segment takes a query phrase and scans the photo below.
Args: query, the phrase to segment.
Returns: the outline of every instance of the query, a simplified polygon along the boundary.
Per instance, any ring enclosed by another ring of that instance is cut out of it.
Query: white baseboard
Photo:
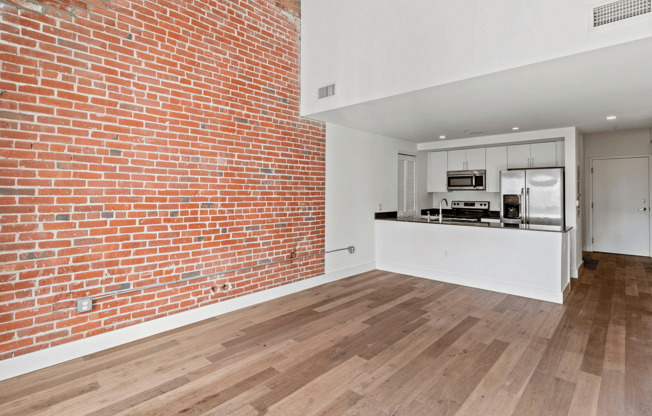
[[[368,263],[355,267],[344,269],[277,287],[231,299],[221,302],[167,316],[105,333],[0,361],[0,380],[4,380],[84,356],[197,322],[260,303],[308,289],[364,272],[368,271]],[[372,270],[375,264],[371,263]]]
[[[579,276],[579,271],[582,266],[584,262],[583,260],[577,265],[577,269],[574,270],[574,276],[571,272],[571,278],[576,278],[576,280]]]
[[[385,262],[376,262],[377,269],[449,283],[497,292],[536,299],[561,304],[563,303],[563,291],[555,292],[550,290],[490,280],[472,276],[446,273],[433,270]]]
[[[327,274],[331,279],[336,280],[363,273],[371,271],[375,269],[376,265],[374,261],[365,263],[350,267],[334,270],[328,270],[328,262],[326,266],[327,268]]]

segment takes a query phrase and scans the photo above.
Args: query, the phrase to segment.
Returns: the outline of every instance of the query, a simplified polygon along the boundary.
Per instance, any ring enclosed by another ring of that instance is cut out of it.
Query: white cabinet
[[[447,172],[448,168],[447,166],[448,152],[444,151],[432,152],[428,153],[428,169],[427,192],[447,192]]]
[[[473,148],[466,150],[466,154],[467,170],[482,169],[486,168],[486,148]]]
[[[519,145],[512,145],[507,147],[508,161],[508,168],[512,169],[517,168],[526,168],[549,167],[563,166],[563,142],[544,142],[538,143]],[[559,151],[561,147],[562,154],[560,158]],[[557,143],[562,143],[561,146]]]
[[[543,167],[564,167],[564,141],[538,143],[480,148],[473,148],[445,151],[432,152],[428,153],[428,173],[427,192],[447,192],[447,171],[464,170],[486,169],[486,192],[500,192],[500,171],[508,169]]]
[[[531,145],[530,166],[534,168],[541,167],[555,167],[557,162],[556,155],[556,146],[555,142],[547,142],[545,143],[536,143]]]
[[[448,170],[462,170],[485,169],[485,148],[471,148],[469,149],[465,149],[448,151]]]
[[[492,147],[486,148],[486,192],[500,192],[500,171],[508,169],[507,159],[508,161],[507,146],[499,146],[497,147]]]
[[[455,150],[447,152],[447,156],[448,170],[466,170],[466,150],[462,149],[463,150]]]
[[[563,141],[557,141],[556,143],[555,141],[556,147],[556,166],[561,167],[565,166],[565,142]]]
[[[524,145],[513,145],[507,147],[508,161],[508,168],[512,169],[519,168],[526,168],[530,167],[530,149],[531,145],[526,144]]]

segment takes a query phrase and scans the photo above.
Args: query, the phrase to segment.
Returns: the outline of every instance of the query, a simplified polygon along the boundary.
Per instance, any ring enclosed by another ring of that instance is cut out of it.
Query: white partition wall
[[[379,269],[468,286],[558,303],[563,303],[563,293],[569,283],[568,266],[568,233],[549,232],[513,229],[490,228],[441,224],[432,224],[377,220],[376,225],[376,265]]]
[[[326,274],[330,276],[351,275],[373,269],[375,265],[374,226],[374,213],[380,211],[397,211],[398,177],[398,152],[416,153],[416,144],[377,135],[328,123],[326,137],[326,249],[353,245],[357,248],[354,254],[343,252],[326,255]]]

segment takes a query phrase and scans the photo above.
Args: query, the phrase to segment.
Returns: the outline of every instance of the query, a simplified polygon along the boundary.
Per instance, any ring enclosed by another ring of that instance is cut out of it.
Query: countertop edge
[[[499,223],[477,223],[473,222],[469,223],[439,223],[438,221],[414,220],[400,220],[395,217],[390,217],[380,218],[376,217],[375,220],[382,221],[389,221],[407,223],[413,223],[437,225],[448,226],[455,226],[479,228],[492,229],[506,229],[511,230],[532,231],[541,232],[564,233],[571,231],[574,228],[570,226],[562,227],[557,227],[559,229],[549,229],[535,228],[538,227],[554,227],[556,226],[527,226],[530,227],[536,227],[534,228],[526,228],[522,225],[515,225]]]

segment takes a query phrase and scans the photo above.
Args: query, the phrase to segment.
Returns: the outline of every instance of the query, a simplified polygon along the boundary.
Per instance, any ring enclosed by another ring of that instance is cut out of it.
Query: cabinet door
[[[454,150],[447,152],[448,162],[448,170],[466,170],[466,150]]]
[[[529,165],[530,153],[530,144],[524,145],[513,145],[507,147],[508,159],[508,168],[512,169],[517,168],[526,168],[530,167]]]
[[[500,192],[500,171],[508,169],[507,160],[507,146],[500,146],[498,147],[490,147],[486,149],[486,192]]]
[[[564,167],[565,165],[565,142],[563,141],[557,141],[559,142],[555,142],[556,146],[556,166],[559,167]]]
[[[531,145],[531,159],[530,167],[554,167],[557,165],[556,150],[556,142],[547,142],[545,143],[536,143]]]
[[[447,192],[447,151],[442,151],[440,152],[432,152],[428,153],[428,171],[427,192]]]
[[[466,169],[472,170],[477,169],[485,169],[486,165],[485,156],[486,155],[485,148],[473,148],[469,149],[466,149]]]

